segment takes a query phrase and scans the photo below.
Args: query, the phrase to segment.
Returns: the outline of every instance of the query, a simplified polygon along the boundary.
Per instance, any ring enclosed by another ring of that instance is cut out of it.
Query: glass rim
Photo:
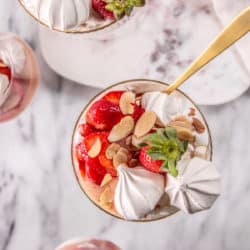
[[[124,218],[118,216],[109,212],[103,208],[93,200],[91,198],[84,189],[81,184],[81,182],[76,170],[74,162],[74,137],[77,131],[78,126],[79,122],[81,119],[86,110],[93,101],[99,96],[105,92],[113,88],[114,87],[128,83],[139,82],[141,81],[146,82],[154,82],[165,86],[169,86],[170,85],[162,81],[150,79],[146,79],[140,78],[138,79],[132,79],[121,81],[117,83],[110,85],[106,88],[102,90],[88,101],[87,103],[81,111],[75,123],[73,131],[71,138],[71,160],[73,171],[77,181],[80,188],[91,203],[95,205],[96,207],[104,212],[110,216],[126,222],[137,222],[144,223],[158,221],[162,220],[174,215],[182,210],[177,209],[177,210],[170,214],[160,216],[156,218],[149,219],[143,220],[128,220]],[[211,148],[210,149],[210,154],[209,161],[212,161],[213,157],[213,146],[211,132],[205,117],[203,113],[198,106],[189,96],[179,89],[175,90],[180,93],[186,97],[195,107],[199,112],[203,120],[208,131],[208,137],[209,141],[208,144]]]
[[[42,21],[28,10],[24,4],[23,4],[21,0],[18,0],[18,1],[20,4],[28,14],[29,15],[34,19],[40,24],[45,27],[50,29],[50,30],[59,32],[63,33],[72,34],[86,34],[91,33],[105,29],[116,23],[118,22],[115,20],[105,25],[98,28],[88,30],[84,31],[78,30],[68,29],[62,30],[57,28],[53,28],[49,27],[49,25]]]

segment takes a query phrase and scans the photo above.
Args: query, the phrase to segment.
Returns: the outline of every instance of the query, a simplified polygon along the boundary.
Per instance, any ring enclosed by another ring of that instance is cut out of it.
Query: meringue
[[[162,123],[165,125],[170,122],[173,118],[179,115],[181,115],[187,112],[188,108],[188,103],[186,99],[176,92],[175,92],[170,95],[160,92],[148,92],[144,94],[143,94],[141,103],[143,108],[148,111],[154,111]]]
[[[4,75],[5,74],[0,74],[0,107],[3,104],[6,99],[8,95],[9,83],[10,83],[9,80],[8,76]]]
[[[219,195],[220,193],[220,176],[218,172],[212,162],[208,161],[196,157],[189,160],[182,160],[178,163],[177,167],[179,172],[179,176],[175,178],[174,176],[168,175],[167,185],[165,190],[168,195],[170,199],[170,204],[174,206],[187,213],[193,213],[208,209],[211,207]]]
[[[120,165],[117,169],[119,178],[115,192],[114,202],[117,212],[127,220],[136,220],[142,218],[154,209],[157,204],[164,193],[164,176],[154,173],[150,172],[139,166],[134,168],[129,168],[125,165]]]
[[[86,22],[90,16],[91,2],[90,0],[35,0],[33,4],[36,12],[38,19],[47,24],[50,28],[54,28],[62,30],[72,29]]]

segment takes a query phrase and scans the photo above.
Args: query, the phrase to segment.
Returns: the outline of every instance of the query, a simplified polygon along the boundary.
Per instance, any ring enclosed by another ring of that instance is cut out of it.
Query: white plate
[[[103,88],[109,85],[123,80],[137,78],[151,78],[168,82],[172,82],[221,30],[223,26],[217,16],[211,0],[190,0],[188,5],[181,1],[171,0],[150,0],[145,9],[118,27],[114,26],[105,30],[90,34],[72,35],[57,33],[44,28],[40,28],[40,37],[42,52],[46,61],[57,72],[65,77],[82,84]],[[201,72],[194,76],[183,85],[182,89],[193,98],[196,103],[207,105],[221,104],[232,100],[241,95],[250,86],[250,79],[247,68],[236,48],[231,48],[204,68]]]

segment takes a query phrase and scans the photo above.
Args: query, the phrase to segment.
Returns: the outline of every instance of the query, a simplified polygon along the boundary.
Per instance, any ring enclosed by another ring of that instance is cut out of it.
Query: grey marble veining
[[[12,31],[26,39],[36,52],[41,66],[42,76],[39,88],[32,103],[26,111],[16,119],[0,125],[0,250],[53,250],[60,242],[76,236],[90,237],[92,236],[109,239],[115,242],[125,250],[168,250],[182,250],[186,249],[201,250],[250,250],[250,204],[249,200],[250,192],[250,179],[249,174],[250,156],[249,152],[250,144],[250,116],[250,93],[249,89],[241,98],[228,104],[212,107],[200,107],[206,116],[212,132],[214,145],[214,160],[217,165],[222,176],[222,195],[211,210],[190,216],[180,213],[167,219],[151,223],[128,223],[117,220],[105,214],[92,205],[82,193],[76,182],[72,170],[69,151],[72,130],[77,116],[90,97],[98,92],[98,89],[78,85],[55,74],[46,64],[41,57],[36,34],[37,28],[35,24],[17,4],[14,0],[0,1],[0,31]]]

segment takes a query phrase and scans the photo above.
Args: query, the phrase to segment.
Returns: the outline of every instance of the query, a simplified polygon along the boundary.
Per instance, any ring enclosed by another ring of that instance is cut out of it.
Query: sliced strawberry
[[[107,173],[109,173],[111,176],[116,177],[117,177],[117,172],[113,164],[113,161],[109,159],[106,159],[108,158],[104,155],[106,154],[101,154],[99,157],[100,164],[106,169]]]
[[[4,63],[3,62],[0,58],[0,74],[2,74],[6,75],[9,79],[10,82],[11,79],[11,70],[9,66]]]
[[[106,100],[101,99],[103,100],[96,101],[89,109],[86,115],[86,118],[87,122],[95,128],[101,130],[110,130],[114,125],[118,123],[123,116],[120,110],[119,105],[114,104]]]
[[[79,170],[82,177],[85,177],[85,163],[81,162],[79,162]]]
[[[96,132],[96,129],[94,128],[90,125],[86,123],[84,124],[80,124],[79,127],[79,133],[84,137],[88,136],[89,135],[94,132]]]
[[[107,137],[108,137],[108,133],[106,132],[95,132],[90,134],[84,138],[84,144],[87,151],[89,151],[92,147],[98,138],[99,138],[102,144],[102,149],[105,143],[106,144],[108,142]]]
[[[139,159],[141,163],[147,170],[158,173],[162,171],[160,169],[163,162],[162,160],[155,160],[148,155],[147,152],[147,151],[149,148],[150,147],[146,146],[142,148],[140,152]]]
[[[103,97],[102,99],[109,101],[114,104],[119,105],[120,99],[122,95],[125,92],[123,91],[112,91],[108,93],[104,96]]]
[[[106,10],[106,8],[105,8],[107,4],[108,3],[102,0],[92,0],[92,6],[95,11],[101,15],[101,17],[105,18],[106,19],[110,19],[115,20],[115,18],[113,12]]]
[[[85,143],[79,143],[78,145],[77,143],[75,150],[76,148],[76,158],[78,159],[79,163],[84,163],[88,155],[87,152],[86,148],[84,144]]]
[[[95,184],[100,185],[103,179],[106,174],[106,170],[105,169],[100,163],[98,159],[99,158],[92,158],[88,157],[86,160],[85,167],[86,171],[86,175],[88,178],[90,180],[95,183]]]
[[[132,116],[136,122],[145,111],[145,109],[140,106],[139,106],[136,104],[134,104],[134,112]]]

